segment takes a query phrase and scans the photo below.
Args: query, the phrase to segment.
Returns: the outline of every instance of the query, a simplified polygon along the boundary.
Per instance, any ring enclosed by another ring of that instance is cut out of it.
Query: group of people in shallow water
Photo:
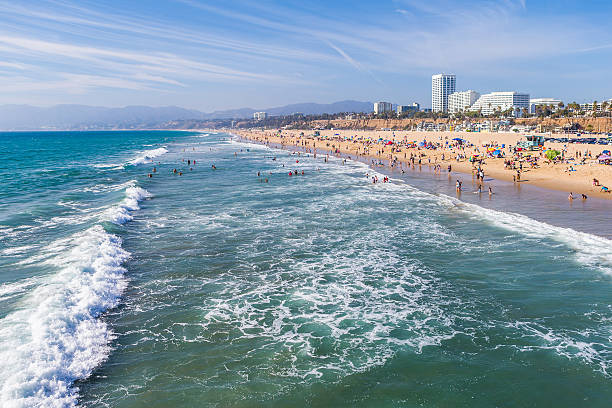
[[[575,198],[572,191],[571,193],[570,191],[568,198],[571,201],[573,201]],[[583,193],[581,195],[581,199],[584,200],[588,199],[588,196]]]
[[[483,190],[484,176],[484,171],[480,166],[476,170],[475,175],[478,182],[478,189],[474,193],[482,194]],[[182,162],[188,165],[191,172],[193,168],[196,164],[196,159],[182,159]],[[580,196],[574,196],[573,192],[569,192],[568,199],[571,201],[578,197],[585,201],[589,198],[586,194],[580,194]],[[305,174],[304,170],[293,170],[288,172],[288,176],[291,177]],[[371,179],[373,184],[379,183],[379,179],[377,175],[371,176],[366,173],[366,178]],[[456,179],[456,190],[458,194],[462,191],[462,181]],[[259,170],[257,175],[261,182],[269,183],[268,177],[262,178],[262,174]],[[442,172],[440,163],[433,166],[434,173],[438,173]],[[148,173],[148,177],[151,178],[157,173],[157,166],[154,166],[151,173]],[[183,171],[174,168],[172,173],[181,176],[183,175]],[[372,159],[372,164],[379,166],[384,165],[380,160],[377,162]],[[388,176],[383,176],[382,183],[388,183],[390,180]],[[488,192],[489,196],[493,195],[492,187],[488,185]],[[515,181],[520,181],[520,169],[515,177]],[[411,159],[413,166],[416,161],[416,157],[411,155]],[[447,170],[450,176],[452,168],[449,163]],[[216,164],[211,164],[211,170],[217,170]],[[594,179],[593,182],[594,185],[599,185],[598,180]],[[295,152],[291,154],[300,156],[300,152]],[[328,162],[328,155],[325,155],[325,162]],[[342,164],[346,164],[346,159],[343,159]],[[316,151],[313,156],[317,158]],[[275,156],[272,161],[277,161]],[[298,158],[295,163],[300,163]],[[339,150],[334,153],[339,154]],[[420,157],[418,162],[421,162]],[[235,155],[237,158],[237,151]]]
[[[376,175],[375,175],[371,177],[372,183],[375,184],[379,182],[378,176]],[[382,180],[383,183],[387,183],[391,180],[386,176],[384,176]],[[368,178],[369,180],[370,176],[369,173],[366,173],[366,178]]]

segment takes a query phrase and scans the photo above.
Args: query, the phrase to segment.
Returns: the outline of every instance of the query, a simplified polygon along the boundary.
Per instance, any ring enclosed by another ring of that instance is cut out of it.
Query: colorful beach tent
[[[546,157],[550,160],[552,160],[560,154],[560,152],[556,150],[555,150],[550,149],[545,152]]]

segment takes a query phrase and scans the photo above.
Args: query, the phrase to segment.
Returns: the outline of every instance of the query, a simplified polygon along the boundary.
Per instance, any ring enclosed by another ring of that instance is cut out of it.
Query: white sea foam
[[[114,224],[121,225],[132,220],[133,218],[132,212],[140,209],[139,202],[147,198],[152,197],[150,193],[144,189],[136,186],[127,187],[125,193],[126,197],[120,204],[109,209],[106,213],[106,219]]]
[[[69,252],[58,255],[56,262],[61,265],[60,270],[32,292],[25,300],[22,308],[8,315],[0,321],[0,399],[2,407],[70,407],[76,404],[78,390],[70,386],[75,380],[87,377],[107,356],[112,333],[104,322],[96,319],[101,313],[117,304],[119,297],[126,285],[122,263],[130,256],[121,246],[121,239],[105,232],[101,226],[95,226],[74,237],[74,248]]]
[[[142,152],[136,157],[128,162],[127,165],[137,165],[141,164],[150,163],[153,161],[153,158],[160,156],[168,152],[167,148],[163,147],[154,149],[146,150]]]
[[[599,269],[608,274],[612,274],[612,240],[567,228],[555,226],[538,221],[521,214],[494,210],[467,203],[445,195],[441,195],[440,200],[455,209],[461,211],[474,218],[511,231],[530,237],[545,239],[561,243],[575,251],[576,260],[585,265]]]
[[[46,278],[22,281],[0,287],[0,298],[6,299],[29,292],[22,300],[20,308],[0,320],[0,407],[71,407],[77,404],[78,390],[71,385],[76,380],[86,378],[108,355],[113,335],[107,324],[97,319],[102,312],[117,305],[120,296],[126,285],[123,264],[130,254],[121,248],[121,239],[105,231],[101,225],[95,225],[84,232],[47,244],[47,250],[41,250],[38,261],[57,268],[58,272]],[[117,205],[107,210],[104,218],[119,225],[131,220],[133,211],[138,210],[140,201],[152,195],[132,182],[125,188],[125,198]]]
[[[115,170],[124,168],[123,167],[123,166],[119,164],[107,163],[101,163],[92,165],[94,168],[105,169],[110,169]]]

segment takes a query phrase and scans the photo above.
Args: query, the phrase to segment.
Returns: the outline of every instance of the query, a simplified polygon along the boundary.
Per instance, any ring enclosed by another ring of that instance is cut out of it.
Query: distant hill
[[[163,107],[129,106],[121,108],[110,108],[79,105],[59,105],[51,107],[35,107],[27,105],[5,105],[0,107],[0,129],[7,130],[54,129],[79,129],[132,128],[152,126],[164,120],[203,118],[203,114],[198,111],[185,109],[177,107]]]
[[[270,116],[286,115],[298,112],[305,114],[314,114],[348,112],[371,112],[373,105],[368,102],[346,101],[328,104],[306,103],[295,104],[266,109],[257,109],[247,108],[219,111],[208,113],[172,106],[163,107],[129,106],[118,108],[99,107],[80,105],[59,105],[51,107],[37,107],[26,105],[6,105],[0,106],[0,130],[72,129],[76,130],[91,129],[101,129],[152,128],[162,123],[175,120],[243,119],[252,117],[253,113],[257,111],[266,111]]]
[[[292,104],[274,108],[262,109],[254,109],[246,108],[233,110],[217,111],[205,115],[205,119],[234,119],[251,118],[254,112],[260,111],[264,111],[273,116],[289,115],[298,112],[305,115],[316,114],[348,112],[373,112],[373,104],[369,102],[363,102],[347,100],[329,104],[305,103]]]

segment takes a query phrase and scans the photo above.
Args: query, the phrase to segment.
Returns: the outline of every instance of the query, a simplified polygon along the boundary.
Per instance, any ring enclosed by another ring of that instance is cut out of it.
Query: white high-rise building
[[[478,92],[471,90],[466,90],[468,91],[456,92],[453,93],[448,96],[448,112],[455,113],[467,110],[475,103],[480,96]]]
[[[388,112],[392,111],[392,104],[388,102],[375,102],[374,105],[374,113],[377,114]]]
[[[494,92],[487,94],[481,95],[469,110],[476,111],[480,111],[484,115],[489,115],[497,111],[505,111],[512,108],[514,116],[520,116],[523,108],[529,109],[530,98],[529,94],[510,91],[512,92]]]
[[[253,115],[254,120],[263,120],[267,118],[267,112],[255,112]]]
[[[456,84],[456,76],[453,74],[438,74],[432,76],[432,108],[433,112],[448,112],[448,96],[455,92]]]

